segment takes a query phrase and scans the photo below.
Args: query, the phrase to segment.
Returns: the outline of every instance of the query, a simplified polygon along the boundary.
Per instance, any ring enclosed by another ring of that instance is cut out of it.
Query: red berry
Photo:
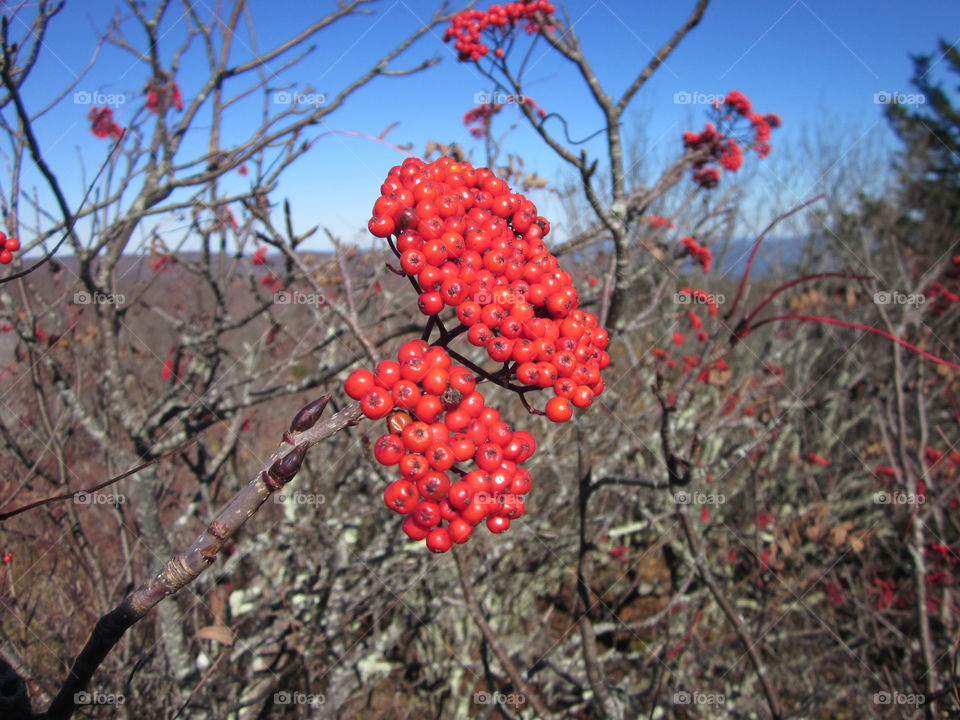
[[[374,454],[377,461],[384,465],[394,465],[399,463],[404,454],[404,447],[398,436],[391,434],[387,434],[379,437],[374,446]]]
[[[426,538],[427,547],[434,553],[443,553],[448,551],[452,545],[452,541],[449,533],[446,528],[437,528],[429,532]]]
[[[480,305],[473,301],[466,301],[460,303],[457,308],[457,315],[460,322],[469,328],[479,321],[482,309]]]
[[[489,505],[485,498],[475,496],[470,502],[468,506],[460,513],[463,520],[472,525],[476,525],[487,516]]]
[[[514,341],[510,339],[502,337],[493,337],[487,345],[487,352],[490,358],[497,362],[506,362],[510,357],[512,350]]]
[[[420,478],[417,482],[417,488],[421,496],[428,499],[436,501],[441,500],[447,496],[450,486],[450,482],[448,477],[445,473],[436,471],[429,471]]]
[[[488,326],[482,322],[478,322],[470,327],[468,338],[469,342],[475,346],[486,346],[493,338],[492,332]]]
[[[415,507],[413,514],[414,519],[417,523],[426,528],[431,528],[437,526],[441,520],[440,508],[437,503],[429,500],[421,500]]]
[[[386,505],[393,510],[401,514],[410,514],[414,509],[419,499],[418,492],[414,484],[406,480],[397,480],[388,485],[385,490],[383,498]]]
[[[449,444],[456,460],[462,462],[469,460],[475,455],[477,445],[474,440],[465,434],[461,433],[454,436],[451,440]]]
[[[532,488],[532,478],[529,472],[524,468],[518,468],[514,475],[509,489],[510,493],[518,495],[523,495],[529,492]]]
[[[402,379],[393,384],[392,395],[396,406],[408,410],[414,410],[422,395],[421,391],[413,381]]]
[[[453,465],[456,459],[450,447],[444,443],[433,443],[426,452],[425,456],[430,465],[434,470],[441,471],[449,470]]]
[[[394,406],[392,397],[389,392],[381,388],[375,387],[366,392],[361,399],[361,407],[362,411],[368,418],[375,419],[379,419],[384,417],[392,410]]]
[[[433,423],[444,410],[443,402],[435,396],[425,394],[420,399],[414,411],[417,417],[426,422]]]
[[[473,531],[473,526],[461,518],[458,518],[450,522],[448,529],[449,536],[455,543],[460,544],[465,543],[469,538]]]
[[[418,300],[418,306],[421,312],[427,315],[436,315],[443,309],[444,305],[443,299],[439,291],[428,291],[421,294]]]
[[[429,534],[430,530],[416,522],[415,517],[411,514],[405,517],[401,526],[404,533],[414,540],[423,540]]]
[[[428,424],[422,421],[419,421],[408,424],[404,429],[402,433],[402,441],[406,448],[412,452],[419,453],[425,452],[433,442],[432,433]]]
[[[376,372],[376,379],[384,388],[391,389],[401,377],[400,370],[400,365],[396,362],[388,360],[384,360],[377,365]]]
[[[375,386],[375,379],[373,374],[368,370],[361,368],[354,371],[346,380],[344,386],[345,392],[352,398],[356,400],[361,399],[366,392]]]
[[[568,421],[573,416],[573,410],[569,402],[566,398],[558,397],[554,397],[547,403],[546,410],[546,415],[549,420],[559,423]]]
[[[452,484],[448,491],[448,499],[452,507],[458,510],[463,510],[469,505],[472,499],[474,492],[468,483],[463,481],[459,481]]]
[[[498,468],[503,460],[503,452],[499,445],[489,442],[479,446],[475,455],[476,464],[482,469],[490,472]]]
[[[455,432],[459,432],[465,429],[469,424],[472,419],[468,413],[465,410],[457,409],[447,413],[444,422],[449,429]]]
[[[401,459],[399,465],[400,472],[405,479],[412,481],[416,481],[423,477],[429,470],[429,466],[427,460],[422,454],[412,453],[407,453]]]
[[[448,500],[444,499],[439,502],[440,509],[443,520],[450,523],[460,518],[460,514],[458,510],[454,509],[450,504]]]
[[[474,391],[466,395],[464,395],[460,405],[460,409],[464,410],[468,415],[475,418],[478,417],[484,408],[485,404],[484,396],[479,391]]]
[[[426,263],[423,253],[415,249],[408,249],[402,253],[400,260],[402,269],[409,275],[416,275],[422,270]]]
[[[587,385],[578,385],[574,391],[570,399],[573,405],[579,408],[583,408],[587,407],[592,403],[593,395],[593,391]]]
[[[389,216],[381,216],[377,217],[372,217],[368,223],[368,230],[376,237],[386,238],[392,234],[396,228],[394,220]]]
[[[492,515],[487,517],[486,524],[489,530],[494,533],[501,533],[509,529],[511,522],[509,518],[502,515]]]
[[[449,373],[442,368],[434,367],[422,378],[421,385],[425,392],[438,396],[442,395],[447,390]]]
[[[433,346],[428,349],[424,356],[424,361],[429,369],[438,368],[448,370],[451,366],[452,362],[448,352],[443,347]]]
[[[397,358],[398,362],[402,363],[407,360],[415,358],[422,358],[429,347],[425,341],[419,339],[406,342],[398,349]]]
[[[470,370],[464,367],[457,366],[450,370],[448,379],[450,386],[456,389],[464,396],[471,394],[474,390],[476,386],[476,378]]]

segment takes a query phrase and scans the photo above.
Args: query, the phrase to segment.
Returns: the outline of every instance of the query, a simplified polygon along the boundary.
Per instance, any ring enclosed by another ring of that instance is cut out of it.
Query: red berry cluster
[[[721,171],[710,163],[717,163],[727,171],[736,172],[742,166],[743,158],[741,142],[745,143],[762,158],[767,156],[771,149],[769,142],[772,129],[782,125],[781,118],[776,113],[763,114],[753,113],[750,100],[740,91],[735,90],[728,93],[722,103],[718,100],[714,105],[721,131],[712,123],[706,123],[703,131],[698,134],[688,130],[683,133],[684,148],[703,151],[705,155],[693,163],[693,179],[696,184],[708,189],[717,186]],[[749,141],[739,140],[730,135],[746,136],[746,129],[735,127],[740,119],[745,119],[749,124],[749,132],[752,136]]]
[[[471,345],[485,348],[490,359],[505,364],[505,381],[514,378],[525,387],[553,388],[555,397],[546,404],[546,417],[558,423],[571,418],[572,406],[587,407],[604,388],[601,372],[609,363],[607,331],[599,326],[595,315],[578,309],[580,299],[569,272],[561,270],[542,238],[549,233],[549,221],[538,215],[535,205],[486,168],[476,168],[446,157],[429,164],[412,157],[390,170],[368,226],[373,235],[386,238],[396,233],[394,248],[403,270],[420,293],[419,308],[426,315],[435,316],[452,306]]]
[[[491,41],[499,45],[507,34],[522,21],[526,22],[525,30],[529,35],[539,31],[537,13],[548,16],[555,10],[555,6],[546,0],[528,0],[524,2],[511,2],[500,5],[492,5],[485,11],[470,9],[457,14],[451,20],[451,24],[444,34],[444,42],[455,39],[454,45],[460,61],[476,61],[489,53],[489,46],[481,40],[483,31],[490,29]],[[503,57],[503,50],[498,46],[495,52],[497,57]],[[498,38],[497,30],[501,31]]]
[[[668,218],[662,216],[652,215],[647,218],[648,223],[653,227],[666,227],[670,229],[674,228],[675,224]]]
[[[493,116],[502,110],[504,104],[491,101],[475,106],[466,112],[463,117],[463,124],[467,126],[472,136],[478,139],[482,139],[488,135]],[[528,95],[517,97],[508,96],[510,102],[518,106],[526,105],[541,119],[545,119],[548,115],[547,111]]]
[[[4,232],[0,231],[0,263],[7,264],[11,263],[13,259],[13,253],[20,249],[20,241],[15,237],[8,237]]]
[[[924,297],[926,301],[932,301],[929,307],[929,312],[933,315],[938,316],[944,313],[954,304],[960,302],[960,295],[952,291],[940,282],[936,281],[926,287],[923,292]]]
[[[147,90],[148,92],[146,106],[151,113],[158,114],[163,110],[170,106],[174,107],[177,111],[182,111],[184,107],[182,93],[177,83],[173,81],[166,82],[158,79],[153,79],[148,85]]]
[[[123,136],[125,129],[114,120],[112,108],[106,107],[93,106],[88,113],[88,119],[91,123],[91,131],[96,138],[105,138],[110,137],[119,138]]]
[[[268,249],[267,246],[258,246],[254,252],[251,257],[252,264],[257,265],[265,265],[267,261],[266,258],[266,254]]]
[[[531,433],[513,430],[496,409],[488,406],[472,372],[466,367],[454,365],[447,350],[416,339],[400,346],[396,361],[381,361],[373,373],[365,369],[354,370],[345,383],[346,393],[360,401],[363,413],[372,419],[387,418],[388,433],[379,437],[374,445],[374,458],[384,466],[397,466],[400,476],[386,488],[383,498],[388,507],[405,516],[402,528],[411,539],[424,540],[432,552],[447,552],[453,543],[464,543],[482,519],[492,533],[504,532],[525,510],[524,497],[532,487],[531,474],[520,466],[534,454],[537,445]],[[470,462],[477,467],[468,471],[457,465]],[[450,472],[458,476],[452,483]]]
[[[486,138],[493,115],[501,111],[503,105],[499,103],[489,102],[473,107],[463,115],[463,124],[468,127],[472,136],[479,139]]]
[[[945,282],[934,281],[923,290],[923,295],[929,304],[924,308],[933,315],[938,316],[944,314],[954,305],[960,302],[960,296],[958,292],[960,288],[960,255],[955,255],[943,276]]]
[[[430,550],[442,552],[468,539],[474,526],[484,519],[491,532],[502,532],[524,511],[524,496],[533,485],[529,472],[519,466],[535,453],[535,438],[525,431],[514,431],[476,388],[484,380],[521,394],[551,388],[554,394],[542,412],[526,407],[557,423],[571,419],[574,407],[587,407],[603,390],[602,370],[609,364],[608,337],[594,315],[579,309],[579,298],[570,274],[562,270],[542,239],[551,228],[532,203],[489,170],[443,156],[431,164],[411,157],[389,171],[367,227],[376,236],[386,238],[401,263],[397,273],[406,276],[419,295],[419,310],[429,317],[425,339],[438,329],[441,337],[432,346],[422,339],[403,344],[395,361],[382,361],[374,372],[359,368],[346,380],[345,389],[370,419],[387,418],[389,432],[376,442],[374,453],[380,463],[399,466],[401,478],[387,488],[384,498],[389,507],[407,516],[402,528],[413,539],[425,539]],[[503,367],[491,373],[445,348],[461,335]],[[473,461],[475,469],[463,469],[456,464]],[[444,323],[445,310],[448,323],[459,323],[449,331]],[[453,356],[470,367],[452,365]],[[451,485],[449,472],[461,477]]]
[[[705,273],[709,273],[711,268],[712,258],[712,253],[708,247],[700,245],[693,237],[684,237],[679,239],[687,250],[687,254],[694,258],[701,266]]]

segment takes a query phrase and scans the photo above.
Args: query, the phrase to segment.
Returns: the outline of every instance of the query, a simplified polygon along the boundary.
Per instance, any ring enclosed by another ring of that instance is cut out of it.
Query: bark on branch
[[[224,544],[261,506],[275,491],[283,487],[298,471],[309,447],[331,436],[356,420],[361,415],[359,403],[353,402],[322,423],[314,424],[330,398],[325,396],[302,409],[294,419],[289,431],[268,464],[237,494],[185,551],[170,560],[157,573],[124,599],[116,608],[101,617],[47,712],[39,717],[48,720],[65,720],[71,717],[76,707],[75,696],[86,688],[96,670],[127,630],[146,615],[156,605],[194,580],[213,563]]]

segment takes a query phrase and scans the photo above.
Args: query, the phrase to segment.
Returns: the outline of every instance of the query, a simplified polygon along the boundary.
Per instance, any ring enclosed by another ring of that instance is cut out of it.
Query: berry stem
[[[522,403],[529,414],[544,416],[547,414],[543,411],[535,408],[530,405],[526,398],[526,392],[535,388],[525,388],[521,391],[518,394]]]

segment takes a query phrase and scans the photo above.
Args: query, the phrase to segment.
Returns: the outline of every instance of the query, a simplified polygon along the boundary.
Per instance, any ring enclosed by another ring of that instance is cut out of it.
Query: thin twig
[[[485,619],[484,613],[473,592],[463,549],[454,546],[453,553],[457,566],[459,578],[467,607],[487,643],[491,648],[514,685],[532,705],[538,718],[546,718],[550,716],[542,700],[525,682],[520,672]]]

